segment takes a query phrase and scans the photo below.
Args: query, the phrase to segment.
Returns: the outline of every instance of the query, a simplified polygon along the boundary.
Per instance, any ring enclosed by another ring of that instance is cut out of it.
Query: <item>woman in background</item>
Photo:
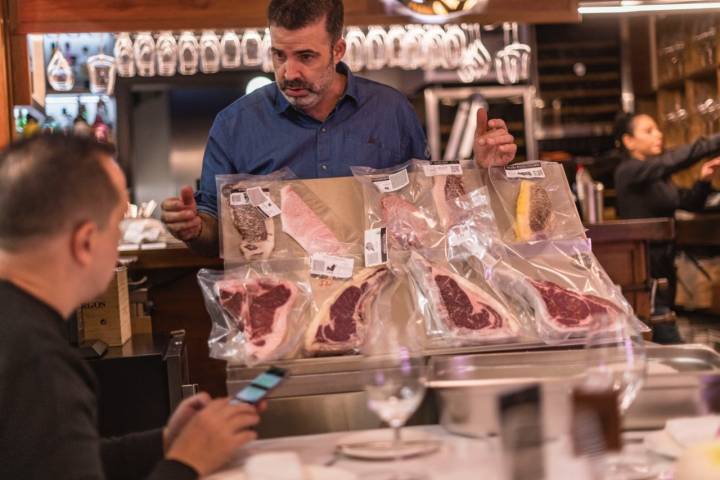
[[[644,114],[622,114],[616,121],[616,139],[621,152],[622,159],[614,174],[618,216],[625,219],[667,217],[673,217],[677,209],[693,211],[701,210],[712,190],[711,182],[720,170],[720,156],[703,164],[698,181],[689,189],[680,188],[673,184],[670,178],[672,174],[690,167],[708,157],[714,157],[720,154],[720,134],[700,139],[689,145],[685,145],[671,151],[663,150],[663,135],[653,118]],[[669,283],[668,289],[656,296],[654,314],[667,313],[674,305],[676,288],[675,253],[675,242],[650,243],[649,254],[650,274],[653,279],[666,278]],[[666,332],[653,339],[665,343],[680,342],[676,327],[672,331]]]

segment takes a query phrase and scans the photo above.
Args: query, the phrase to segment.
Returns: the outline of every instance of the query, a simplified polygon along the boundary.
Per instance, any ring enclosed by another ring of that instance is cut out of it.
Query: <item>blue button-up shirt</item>
[[[367,166],[375,168],[386,168],[402,163],[412,158],[428,159],[426,136],[412,107],[403,94],[388,86],[369,80],[353,76],[345,64],[339,63],[338,71],[347,76],[346,91],[324,122],[317,121],[292,106],[273,83],[239,99],[218,114],[211,128],[204,156],[199,190],[196,194],[198,210],[217,216],[217,196],[215,176],[221,174],[245,173],[263,175],[288,166],[298,178],[319,178],[351,175],[350,166]]]

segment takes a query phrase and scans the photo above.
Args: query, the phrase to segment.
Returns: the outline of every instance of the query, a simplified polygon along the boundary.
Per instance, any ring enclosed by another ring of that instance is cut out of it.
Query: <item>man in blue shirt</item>
[[[276,82],[241,98],[218,114],[211,129],[204,157],[199,191],[193,194],[191,187],[183,187],[180,198],[166,199],[162,205],[162,218],[171,233],[195,250],[208,255],[218,255],[218,239],[216,175],[238,173],[267,174],[287,166],[299,178],[319,178],[351,175],[350,166],[391,167],[411,159],[428,157],[426,137],[415,113],[403,94],[385,85],[353,76],[342,60],[347,45],[342,37],[343,21],[343,0],[271,0],[268,9],[273,61]],[[514,157],[517,147],[502,120],[487,120],[486,111],[480,110],[474,150],[476,161],[485,166],[506,164]]]

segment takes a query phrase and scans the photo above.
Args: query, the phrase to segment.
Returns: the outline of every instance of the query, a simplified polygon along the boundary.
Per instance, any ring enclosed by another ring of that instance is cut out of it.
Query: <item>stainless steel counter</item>
[[[493,416],[494,398],[498,391],[533,382],[540,382],[548,386],[546,403],[563,408],[557,399],[579,378],[585,368],[583,351],[576,344],[553,348],[539,343],[522,342],[512,345],[442,349],[424,352],[429,365],[429,394],[410,424],[427,424],[440,422],[460,433],[472,433],[463,429],[477,429],[476,420]],[[366,407],[363,372],[387,364],[389,359],[347,356],[296,360],[276,363],[290,371],[290,378],[272,394],[268,410],[259,431],[263,438],[350,430],[379,427],[380,423]],[[697,414],[699,406],[696,400],[702,375],[720,374],[720,355],[707,347],[698,345],[664,346],[649,345],[648,349],[649,369],[645,384],[626,417],[626,429],[661,428],[667,418]],[[232,396],[264,368],[228,367],[227,392]],[[437,368],[451,358],[464,364],[462,379],[450,371]]]

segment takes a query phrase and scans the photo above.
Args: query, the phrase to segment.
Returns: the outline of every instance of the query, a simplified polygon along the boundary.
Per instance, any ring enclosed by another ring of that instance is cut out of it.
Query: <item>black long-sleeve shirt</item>
[[[0,479],[102,480],[141,479],[155,480],[172,479],[181,480],[197,478],[196,472],[184,464],[163,459],[162,432],[158,430],[101,440],[97,428],[97,382],[90,368],[65,338],[64,322],[59,313],[9,282],[0,281]]]
[[[702,138],[693,143],[641,161],[626,155],[615,171],[615,185],[619,218],[636,218],[673,217],[676,209],[695,211],[702,209],[708,196],[713,191],[710,182],[699,181],[690,189],[683,189],[673,185],[670,178],[672,174],[689,167],[706,157],[720,154],[720,133],[707,138]]]

